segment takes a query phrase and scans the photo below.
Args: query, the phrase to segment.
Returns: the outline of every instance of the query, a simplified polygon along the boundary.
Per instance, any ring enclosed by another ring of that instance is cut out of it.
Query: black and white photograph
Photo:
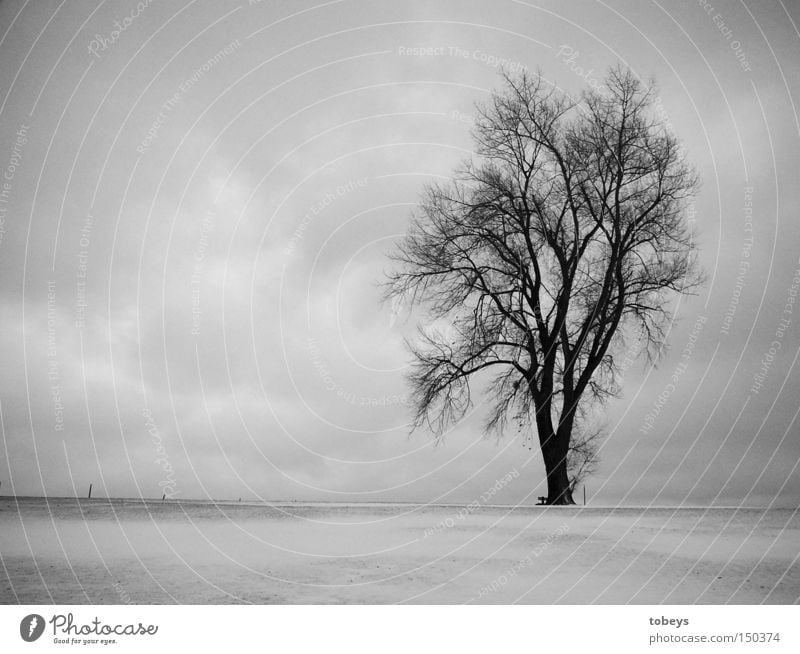
[[[800,6],[795,0],[2,0],[0,12],[0,648],[27,652],[33,639],[59,646],[163,647],[147,609],[178,605],[203,622],[207,606],[283,605],[424,605],[431,619],[455,606],[467,622],[501,607],[531,621],[554,604],[585,617],[610,606],[635,611],[636,637],[617,652],[699,645],[797,652],[796,611],[770,625],[725,617],[725,608],[750,607],[755,620],[800,604]],[[704,628],[698,614],[716,606],[719,629]]]

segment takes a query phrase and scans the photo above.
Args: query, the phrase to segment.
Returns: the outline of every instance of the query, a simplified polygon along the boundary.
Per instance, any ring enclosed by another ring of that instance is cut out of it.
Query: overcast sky
[[[493,502],[532,503],[546,491],[541,456],[514,432],[499,440],[482,435],[482,402],[438,444],[424,429],[409,435],[404,339],[425,319],[405,306],[381,304],[379,286],[391,247],[403,233],[424,182],[447,177],[471,151],[470,124],[475,105],[499,85],[499,66],[536,71],[569,94],[602,82],[604,69],[619,62],[658,84],[660,116],[670,123],[703,180],[690,217],[709,281],[698,296],[679,300],[666,354],[655,369],[639,358],[626,369],[622,396],[608,405],[600,471],[586,484],[592,504],[695,504],[796,506],[800,497],[800,303],[790,303],[800,287],[800,122],[800,12],[793,2],[583,2],[334,0],[330,1],[56,2],[11,0],[0,4],[0,337],[2,432],[0,494],[82,495],[93,482],[95,496],[390,501],[471,502],[512,472]]]

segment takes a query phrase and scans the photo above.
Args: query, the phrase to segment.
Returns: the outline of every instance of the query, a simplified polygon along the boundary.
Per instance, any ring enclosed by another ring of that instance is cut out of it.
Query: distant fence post
[[[92,491],[92,483],[90,483],[88,494],[88,499],[91,499]]]

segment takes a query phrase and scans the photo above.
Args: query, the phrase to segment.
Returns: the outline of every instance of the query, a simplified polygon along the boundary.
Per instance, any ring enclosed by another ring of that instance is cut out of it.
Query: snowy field
[[[414,603],[531,603],[535,604],[648,603],[797,603],[800,596],[800,515],[794,510],[540,507],[529,508],[434,506],[391,504],[286,504],[266,506],[241,503],[161,502],[1,498],[0,503],[0,602],[5,603]]]

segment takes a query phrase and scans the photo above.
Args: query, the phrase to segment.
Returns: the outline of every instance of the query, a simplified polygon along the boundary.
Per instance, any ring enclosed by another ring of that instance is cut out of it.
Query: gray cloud
[[[174,16],[178,7],[154,2],[114,40],[88,50],[98,34],[108,40],[124,9],[105,5],[87,21],[90,7],[63,8],[25,58],[55,8],[44,2],[25,7],[0,46],[5,102],[0,113],[0,176],[10,172],[3,209],[0,254],[3,449],[0,454],[2,486],[19,494],[72,495],[92,483],[111,496],[159,496],[168,477],[183,497],[471,501],[515,467],[522,473],[498,494],[498,502],[534,501],[544,484],[541,461],[514,433],[496,442],[481,435],[481,404],[437,446],[423,430],[409,436],[404,341],[425,317],[378,301],[387,252],[405,228],[424,181],[449,176],[470,151],[469,127],[474,108],[498,82],[499,64],[526,66],[573,93],[620,58],[644,77],[656,77],[664,109],[704,182],[694,207],[695,228],[711,280],[700,296],[681,299],[668,350],[656,367],[637,359],[625,375],[622,398],[608,404],[601,470],[588,486],[595,503],[798,503],[796,403],[799,308],[793,303],[798,262],[798,88],[792,69],[798,45],[782,7],[724,8],[716,24],[701,8],[547,3],[539,9],[517,4],[355,2],[316,8],[310,3],[199,3]],[[699,317],[705,318],[684,370],[653,417]],[[15,2],[0,5],[0,24],[8,27],[20,8]],[[752,223],[747,223],[745,188],[752,188]]]

